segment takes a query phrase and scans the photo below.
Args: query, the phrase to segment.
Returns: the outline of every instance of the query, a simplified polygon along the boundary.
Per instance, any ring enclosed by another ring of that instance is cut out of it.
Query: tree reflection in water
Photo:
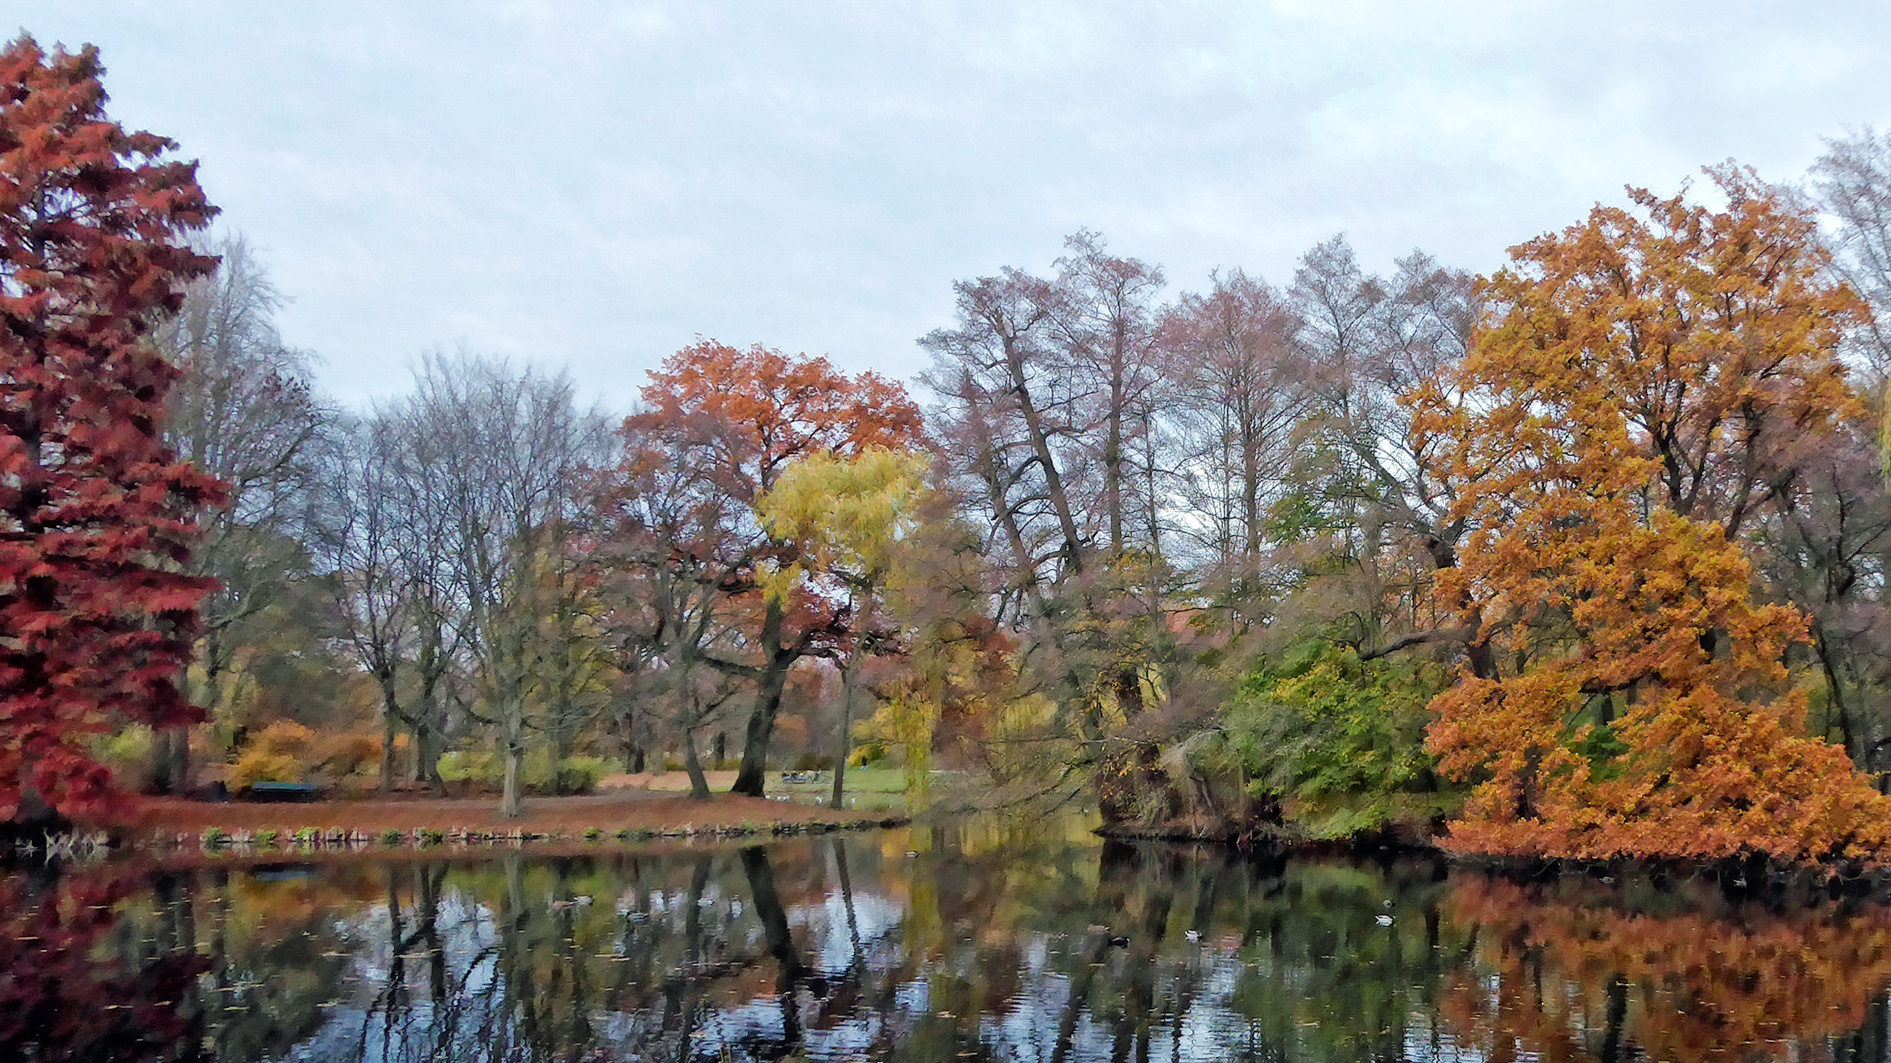
[[[1528,886],[1446,868],[1440,861],[1253,860],[1219,848],[1101,844],[1076,827],[970,824],[747,848],[560,855],[452,850],[315,864],[41,870],[0,879],[0,1058],[114,1060],[586,1061],[612,1059],[1164,1060],[1703,1059],[1886,1060],[1886,982],[1891,979],[1891,909],[1864,902],[1735,902],[1711,888],[1568,879]]]

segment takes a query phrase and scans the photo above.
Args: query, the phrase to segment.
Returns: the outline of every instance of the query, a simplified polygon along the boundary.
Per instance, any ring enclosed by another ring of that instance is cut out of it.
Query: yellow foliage
[[[229,773],[229,785],[234,789],[246,788],[257,782],[301,782],[303,778],[303,766],[297,758],[285,753],[274,752],[251,746],[232,766]]]
[[[267,754],[284,754],[301,757],[306,751],[315,734],[309,727],[287,720],[278,720],[270,724],[250,738],[246,749]]]
[[[859,733],[864,739],[901,750],[905,767],[909,802],[922,802],[930,780],[930,758],[935,730],[939,717],[939,708],[929,700],[902,687],[881,703],[875,714],[860,727]]]
[[[780,598],[811,574],[833,573],[876,584],[891,565],[891,555],[900,539],[910,532],[927,470],[926,458],[914,452],[875,446],[851,458],[828,453],[812,454],[791,464],[757,502],[757,512],[772,535],[801,544],[801,560],[775,571],[765,580],[768,593]]]
[[[365,774],[378,770],[383,751],[383,738],[378,734],[354,732],[320,736],[309,745],[309,761],[324,771],[338,775]],[[396,737],[396,750],[404,750],[407,744],[405,734]]]

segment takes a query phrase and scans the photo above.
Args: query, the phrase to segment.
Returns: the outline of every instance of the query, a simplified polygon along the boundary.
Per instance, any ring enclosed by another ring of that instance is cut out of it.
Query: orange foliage
[[[1413,396],[1418,447],[1443,459],[1453,516],[1467,528],[1457,567],[1439,572],[1435,594],[1472,632],[1475,670],[1435,700],[1429,743],[1448,774],[1477,784],[1447,843],[1460,850],[1509,855],[1722,857],[1749,850],[1797,860],[1878,854],[1886,847],[1891,803],[1855,772],[1844,750],[1804,736],[1804,696],[1786,690],[1785,649],[1806,637],[1803,619],[1788,607],[1755,603],[1752,570],[1734,537],[1785,478],[1775,458],[1797,440],[1830,431],[1852,407],[1835,347],[1859,308],[1850,292],[1827,281],[1811,218],[1791,208],[1744,170],[1712,171],[1731,202],[1725,214],[1636,192],[1648,219],[1599,206],[1585,223],[1514,249],[1516,267],[1489,280],[1486,293],[1500,309],[1455,374]]]
[[[1866,1025],[1866,1008],[1891,978],[1891,912],[1874,904],[1849,913],[1832,907],[1782,913],[1741,909],[1718,919],[1699,914],[1655,916],[1551,899],[1506,881],[1455,881],[1445,909],[1456,926],[1478,928],[1477,967],[1463,969],[1446,991],[1439,1008],[1463,1041],[1481,1047],[1490,1059],[1515,1058],[1520,1050],[1556,1060],[1829,1058],[1826,1039]],[[1622,1051],[1622,1039],[1640,1046],[1640,1056]]]
[[[822,357],[790,356],[758,344],[744,351],[712,340],[703,340],[668,357],[640,394],[650,409],[632,418],[632,423],[681,425],[704,418],[730,427],[735,437],[724,462],[730,480],[722,486],[751,503],[788,463],[801,456],[825,452],[855,455],[869,447],[903,448],[919,442],[924,431],[921,413],[902,386],[868,371],[850,378]]]

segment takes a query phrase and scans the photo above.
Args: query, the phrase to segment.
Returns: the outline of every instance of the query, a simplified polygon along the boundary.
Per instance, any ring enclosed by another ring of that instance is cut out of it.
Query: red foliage
[[[210,964],[191,950],[193,943],[137,961],[121,956],[103,963],[100,953],[119,919],[113,905],[149,887],[143,876],[121,868],[68,872],[43,888],[31,884],[25,874],[0,878],[0,1010],[0,1057],[35,1060],[79,1060],[136,1063],[206,1058],[201,1050],[201,1010],[194,1000],[197,978]]]
[[[197,530],[194,513],[221,490],[214,480],[179,462],[159,438],[165,395],[176,373],[146,337],[163,316],[179,308],[182,286],[215,265],[180,240],[214,214],[195,180],[194,166],[165,158],[175,144],[153,134],[127,132],[106,117],[96,51],[47,53],[23,36],[0,54],[0,633],[0,820],[39,814],[41,804],[66,816],[94,811],[111,793],[109,773],[86,755],[80,740],[131,720],[167,728],[199,718],[176,685],[197,628],[196,606],[212,584],[179,574]]]

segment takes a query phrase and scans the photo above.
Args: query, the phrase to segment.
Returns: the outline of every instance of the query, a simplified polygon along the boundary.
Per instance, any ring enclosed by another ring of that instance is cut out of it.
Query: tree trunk
[[[514,719],[508,718],[504,750],[504,779],[500,815],[505,818],[518,818],[521,814],[521,775],[523,751],[522,735],[517,732]]]
[[[851,683],[844,681],[840,724],[837,732],[830,807],[837,808],[842,807],[845,773],[851,749]]]
[[[384,731],[378,790],[383,795],[391,793],[394,786],[394,779],[397,768],[395,761],[397,730],[395,717],[390,713],[384,711]]]
[[[445,796],[445,785],[438,768],[439,760],[442,754],[442,736],[435,726],[429,724],[418,728],[415,737],[415,782],[428,786],[435,796]]]
[[[743,758],[731,793],[759,797],[764,796],[766,762],[774,724],[781,706],[788,670],[797,655],[780,643],[785,619],[782,605],[771,598],[766,607],[760,643],[767,656],[757,697],[746,727]]]
[[[572,744],[570,737],[561,729],[554,732],[553,745],[551,752],[552,770],[551,788],[553,795],[564,795],[565,789],[562,764],[569,757]]]
[[[842,670],[841,699],[841,718],[836,736],[835,761],[830,807],[842,808],[845,772],[851,751],[851,734],[852,712],[859,669],[865,657],[865,638],[873,620],[874,600],[870,593],[863,596],[865,600],[856,619],[858,629],[852,650]]]
[[[155,751],[158,773],[156,788],[162,793],[183,796],[188,794],[190,788],[189,737],[189,725],[180,725],[156,731]]]
[[[683,737],[685,756],[685,764],[691,783],[691,800],[708,801],[712,795],[708,785],[698,753],[693,728],[684,728]]]

